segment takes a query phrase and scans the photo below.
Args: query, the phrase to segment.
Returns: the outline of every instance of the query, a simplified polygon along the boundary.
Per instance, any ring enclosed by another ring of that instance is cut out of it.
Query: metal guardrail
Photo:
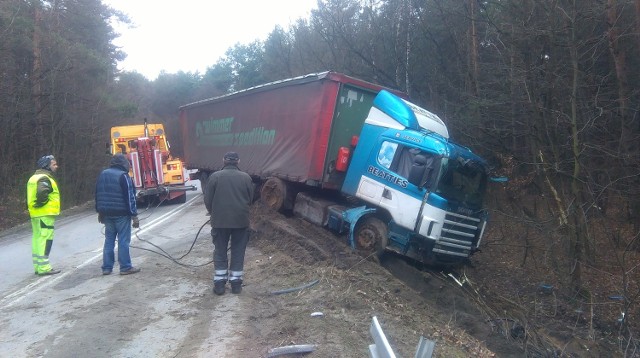
[[[370,332],[374,341],[374,344],[369,345],[369,354],[370,358],[396,358],[395,354],[390,346],[388,341],[378,321],[376,316],[374,316],[370,328]]]
[[[374,341],[374,344],[369,345],[369,358],[397,358],[391,347],[375,315],[372,319],[372,323],[370,327],[370,333]],[[431,358],[435,348],[435,344],[436,343],[421,336],[418,344],[414,358]]]
[[[425,338],[421,335],[414,358],[431,358],[435,348],[435,342]]]

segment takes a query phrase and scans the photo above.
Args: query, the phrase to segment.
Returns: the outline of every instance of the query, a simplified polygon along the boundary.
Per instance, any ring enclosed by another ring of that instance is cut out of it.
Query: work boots
[[[225,280],[221,280],[217,281],[214,281],[214,285],[213,292],[217,295],[223,295],[225,292],[225,286],[227,281]]]
[[[234,281],[230,281],[231,288],[231,292],[234,294],[240,294],[242,290],[242,280],[232,280]]]

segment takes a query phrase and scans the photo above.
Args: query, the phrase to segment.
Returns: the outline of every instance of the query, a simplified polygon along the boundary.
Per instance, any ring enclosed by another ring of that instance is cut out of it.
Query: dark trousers
[[[214,247],[214,281],[227,281],[242,280],[243,276],[244,257],[246,248],[249,238],[248,228],[212,228],[211,233]],[[229,246],[229,241],[231,254],[229,261],[227,253]]]

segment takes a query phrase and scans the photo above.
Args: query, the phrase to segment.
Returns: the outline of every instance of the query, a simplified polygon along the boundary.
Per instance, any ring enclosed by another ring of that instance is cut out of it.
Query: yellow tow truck
[[[185,185],[187,180],[182,160],[171,155],[170,147],[163,124],[148,124],[145,118],[144,124],[111,127],[110,140],[108,144],[108,153],[112,155],[119,153],[126,155],[131,165],[130,174],[136,188],[136,196],[138,201],[142,203],[159,203],[165,201],[169,203],[186,203],[186,191],[197,189],[194,185]]]

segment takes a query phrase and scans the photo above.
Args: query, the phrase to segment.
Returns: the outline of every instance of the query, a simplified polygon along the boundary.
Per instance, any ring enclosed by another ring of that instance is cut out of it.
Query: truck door
[[[415,156],[419,155],[434,157],[414,147],[387,140],[381,143],[380,148],[376,155],[375,160],[382,170],[373,170],[374,178],[363,178],[360,189],[369,188],[368,192],[375,194],[379,206],[388,210],[396,224],[410,230],[415,230],[427,190],[421,189],[416,185],[409,182],[409,175]]]

